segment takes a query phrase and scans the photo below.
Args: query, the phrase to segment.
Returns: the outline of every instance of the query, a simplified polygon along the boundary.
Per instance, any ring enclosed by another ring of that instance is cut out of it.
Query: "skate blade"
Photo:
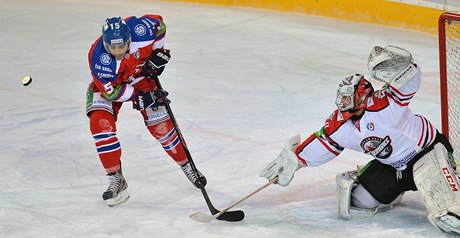
[[[117,196],[117,197],[109,199],[106,200],[107,204],[109,207],[113,207],[121,204],[127,201],[130,197],[130,196],[127,190],[123,190],[125,191],[121,191]]]

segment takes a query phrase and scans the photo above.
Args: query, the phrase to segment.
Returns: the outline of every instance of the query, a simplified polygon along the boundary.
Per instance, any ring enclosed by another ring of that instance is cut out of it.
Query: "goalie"
[[[453,149],[445,136],[438,132],[431,122],[424,117],[413,113],[408,106],[412,98],[420,87],[421,79],[421,70],[407,50],[392,46],[381,47],[375,46],[369,56],[368,67],[372,78],[386,83],[383,89],[375,91],[369,81],[360,73],[347,77],[339,84],[336,101],[337,108],[326,121],[324,126],[301,143],[300,136],[293,137],[286,144],[279,156],[262,171],[260,176],[272,179],[278,176],[278,185],[288,186],[298,168],[319,166],[330,161],[342,152],[345,148],[370,154],[374,159],[363,167],[356,170],[341,173],[336,176],[339,213],[344,218],[372,216],[380,209],[400,200],[405,191],[419,191],[428,212],[428,219],[435,227],[444,232],[460,234],[460,186],[455,163],[452,157]]]

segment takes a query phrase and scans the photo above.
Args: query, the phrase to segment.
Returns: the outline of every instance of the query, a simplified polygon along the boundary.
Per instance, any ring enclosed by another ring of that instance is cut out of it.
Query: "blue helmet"
[[[122,45],[131,41],[131,37],[130,30],[128,26],[124,20],[120,17],[114,17],[112,18],[107,18],[102,28],[102,36],[104,44],[104,47],[107,49],[106,45],[115,46],[117,46]]]

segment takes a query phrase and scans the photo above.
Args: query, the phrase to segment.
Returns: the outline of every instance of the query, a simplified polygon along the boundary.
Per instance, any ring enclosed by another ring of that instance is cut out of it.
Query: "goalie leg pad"
[[[460,187],[459,180],[449,163],[446,148],[441,144],[439,143],[434,146],[434,149],[421,158],[420,160],[416,162],[413,168],[414,174],[414,181],[422,197],[429,214],[428,217],[429,221],[437,228],[445,232],[449,232],[460,233]]]
[[[357,186],[355,180],[351,178],[350,173],[351,172],[346,172],[344,173],[340,173],[336,175],[336,179],[337,187],[336,191],[338,206],[338,211],[340,215],[344,218],[351,218],[350,207],[351,209],[351,196],[353,185]]]
[[[402,193],[393,201],[389,204],[382,204],[375,199],[363,186],[359,184],[357,177],[358,170],[351,171],[337,174],[336,177],[337,188],[336,192],[338,203],[338,208],[340,216],[347,219],[351,218],[360,217],[371,217],[378,212],[382,212],[387,210],[396,204],[400,202],[404,193]]]
[[[375,207],[371,208],[359,208],[352,205],[352,195],[354,191],[359,185],[357,181],[357,176],[356,178],[357,171],[356,170],[337,174],[336,177],[337,188],[336,192],[338,204],[339,215],[342,217],[347,219],[357,217],[372,217],[378,210],[378,203]]]

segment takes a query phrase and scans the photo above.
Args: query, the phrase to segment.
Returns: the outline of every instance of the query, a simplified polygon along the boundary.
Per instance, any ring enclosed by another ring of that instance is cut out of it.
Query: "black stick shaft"
[[[169,100],[166,100],[165,107],[167,111],[175,129],[177,133],[181,144],[184,149],[185,153],[193,171],[198,175],[198,171],[190,153],[185,143],[181,132],[173,113],[169,104]],[[208,207],[210,211],[213,215],[218,213],[219,211],[215,208],[211,202],[209,197],[204,187],[201,183],[201,181],[198,177],[199,184],[200,189],[202,193]],[[158,89],[163,89],[158,77],[153,78],[156,82]]]

